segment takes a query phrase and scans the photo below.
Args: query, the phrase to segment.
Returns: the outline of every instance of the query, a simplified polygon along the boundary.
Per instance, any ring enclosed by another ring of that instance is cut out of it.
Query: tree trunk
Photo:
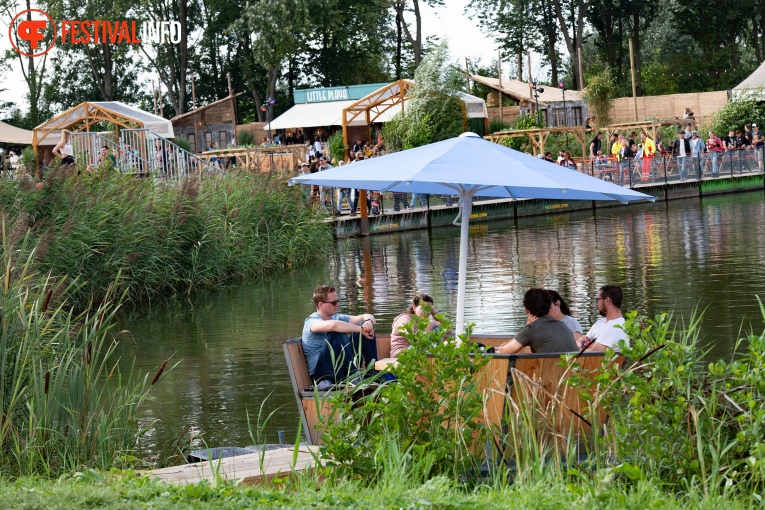
[[[402,25],[403,21],[400,16],[398,12],[396,14],[396,31],[397,35],[396,42],[395,72],[396,80],[402,79],[402,36],[403,38],[402,29]]]
[[[635,78],[636,92],[638,96],[643,96],[641,74],[641,53],[640,30],[640,11],[636,10],[633,14],[633,35]]]
[[[404,13],[406,6],[407,0],[397,0],[392,5],[401,21],[402,27],[407,40],[412,46],[414,54],[414,62],[415,66],[419,66],[422,58],[422,23],[419,5],[419,0],[412,0],[413,6],[413,10],[415,17],[415,32],[414,37],[412,34],[407,23],[404,22]]]

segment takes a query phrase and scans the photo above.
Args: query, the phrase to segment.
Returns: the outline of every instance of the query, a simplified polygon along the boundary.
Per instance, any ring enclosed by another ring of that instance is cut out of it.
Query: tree
[[[146,50],[147,44],[142,44],[141,49],[159,74],[159,79],[164,86],[169,100],[176,116],[187,112],[187,91],[188,69],[190,56],[189,45],[189,36],[196,27],[192,20],[200,19],[199,6],[195,0],[142,0],[142,8],[148,19],[155,22],[170,21],[177,21],[180,25],[180,42],[176,45],[169,40],[154,47],[156,54],[152,55]]]
[[[41,117],[39,109],[48,58],[48,53],[41,57],[26,57],[22,55],[14,50],[8,50],[5,56],[5,60],[18,58],[24,80],[27,84],[28,90],[27,96],[30,107],[25,127],[33,127],[41,124]],[[9,20],[15,16],[16,3],[12,1],[2,5]],[[15,42],[17,47],[22,47],[18,34],[14,34]],[[26,10],[32,9],[31,0],[26,0]],[[50,40],[45,40],[40,43],[44,45],[49,44]],[[27,21],[32,19],[31,13],[27,13]]]
[[[423,59],[415,74],[415,85],[407,109],[402,113],[397,114],[393,120],[384,125],[383,134],[387,147],[393,150],[408,149],[447,139],[459,135],[464,129],[464,116],[462,102],[457,98],[463,79],[460,72],[450,64],[447,43],[442,43]]]
[[[419,0],[393,0],[391,4],[401,25],[404,34],[414,53],[414,65],[419,66],[423,57],[422,21]],[[405,20],[405,12],[411,12],[415,17],[413,30]],[[425,3],[431,7],[444,6],[444,0],[425,0]]]
[[[570,58],[575,87],[581,90],[585,85],[580,66],[582,49],[585,20],[585,15],[589,6],[593,0],[551,0]]]
[[[247,50],[243,69],[247,86],[255,102],[260,123],[265,121],[265,116],[261,109],[265,99],[275,97],[277,81],[281,78],[284,66],[290,58],[302,49],[309,32],[310,20],[307,0],[271,0],[251,3],[246,6],[236,26]],[[261,70],[265,72],[266,82],[263,89],[257,85],[257,76]],[[265,91],[265,96],[261,96],[260,89]]]

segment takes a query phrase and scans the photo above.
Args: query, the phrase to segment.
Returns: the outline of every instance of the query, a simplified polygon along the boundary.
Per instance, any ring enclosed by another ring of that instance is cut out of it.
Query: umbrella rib
[[[517,200],[517,199],[513,193],[510,189],[509,186],[504,186],[505,189],[510,196],[513,200]]]
[[[382,194],[383,193],[388,192],[389,190],[395,186],[396,186],[402,182],[403,181],[397,181],[382,189],[380,190]]]

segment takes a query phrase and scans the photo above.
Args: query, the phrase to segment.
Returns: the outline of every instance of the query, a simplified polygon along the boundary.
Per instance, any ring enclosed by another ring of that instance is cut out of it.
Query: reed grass
[[[114,356],[116,343],[112,327],[120,300],[113,287],[107,287],[99,304],[76,313],[69,305],[68,297],[78,292],[82,284],[76,280],[57,278],[37,272],[30,233],[15,241],[3,217],[2,230],[0,288],[0,455],[0,471],[5,477],[36,474],[52,477],[88,466],[106,470],[116,465],[130,465],[139,438],[147,426],[138,420],[138,413],[153,384],[157,383],[165,369],[164,364],[152,380],[148,374],[141,376],[131,369],[127,374],[121,371]]]
[[[19,233],[30,229],[32,243],[36,248],[33,260],[37,271],[59,277],[81,277],[81,284],[69,294],[71,302],[83,306],[92,301],[97,303],[105,297],[104,290],[120,276],[116,291],[132,302],[191,291],[228,281],[262,277],[271,273],[296,267],[327,253],[331,245],[331,230],[304,201],[299,189],[286,187],[286,178],[278,174],[236,175],[199,182],[187,180],[180,184],[139,179],[101,170],[91,174],[55,173],[49,176],[40,190],[28,183],[7,182],[0,186],[0,206]]]

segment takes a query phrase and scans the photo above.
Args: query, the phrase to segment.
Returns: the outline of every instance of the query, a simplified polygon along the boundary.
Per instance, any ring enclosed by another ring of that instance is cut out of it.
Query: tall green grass
[[[36,271],[35,255],[29,234],[15,240],[3,217],[2,228],[0,296],[0,475],[11,476],[36,474],[54,476],[86,466],[104,469],[129,463],[135,454],[138,440],[145,427],[138,419],[139,409],[165,368],[164,363],[152,380],[146,375],[141,377],[132,370],[126,374],[121,372],[114,355],[116,343],[112,327],[119,300],[111,286],[104,291],[100,304],[80,312],[73,312],[68,298],[80,290],[81,284],[75,280],[50,276]]]
[[[121,274],[116,291],[132,301],[185,292],[231,280],[258,277],[304,264],[309,260],[326,254],[331,245],[331,231],[305,202],[299,190],[287,187],[285,179],[278,175],[236,175],[199,182],[187,180],[181,184],[138,179],[113,172],[98,171],[80,176],[60,171],[49,176],[39,191],[30,183],[5,182],[0,187],[0,207],[9,217],[15,231],[24,232],[29,228],[36,251],[31,261],[41,273],[81,278],[81,285],[71,291],[70,300],[81,305],[103,299],[105,290]]]

